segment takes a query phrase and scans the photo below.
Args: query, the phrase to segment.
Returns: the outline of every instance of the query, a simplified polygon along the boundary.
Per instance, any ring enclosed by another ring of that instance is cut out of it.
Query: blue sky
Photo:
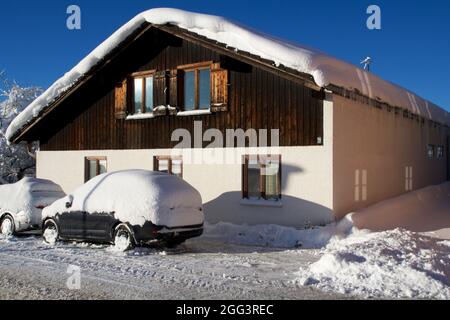
[[[342,59],[355,64],[368,55],[374,59],[372,71],[384,78],[401,85],[450,110],[450,0],[385,1],[345,0],[298,1],[276,0],[257,1],[233,0],[123,0],[118,1],[106,0],[87,1],[83,0],[63,1],[46,0],[34,1],[19,1],[3,0],[0,4],[0,70],[5,70],[9,78],[16,80],[19,84],[47,87],[68,70],[119,27],[141,11],[156,7],[173,7],[200,12],[221,15],[276,36],[316,48]],[[71,4],[80,5],[82,12],[82,30],[70,32],[66,27],[66,8]],[[366,8],[372,4],[380,5],[382,12],[382,30],[371,31],[366,28]]]

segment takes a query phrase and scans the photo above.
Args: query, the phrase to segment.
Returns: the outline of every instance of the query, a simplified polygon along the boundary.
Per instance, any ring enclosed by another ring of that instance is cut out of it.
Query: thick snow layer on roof
[[[184,11],[176,9],[160,8],[149,10],[139,14],[119,29],[86,57],[76,66],[53,84],[49,89],[31,104],[13,121],[8,129],[6,136],[10,139],[24,126],[38,115],[41,110],[50,104],[73,85],[94,66],[145,22],[157,25],[171,24],[208,38],[239,50],[248,52],[266,59],[274,61],[276,65],[283,65],[307,74],[311,74],[318,85],[324,87],[331,84],[352,90],[356,89],[368,96],[396,106],[407,108],[412,112],[433,120],[450,125],[450,114],[437,106],[402,88],[378,77],[355,66],[327,55],[322,52],[277,39],[268,35],[253,30],[221,17]]]
[[[204,215],[202,210],[202,200],[199,192],[182,179],[164,173],[142,170],[127,170],[102,174],[92,179],[80,187],[73,193],[64,198],[57,201],[52,205],[44,209],[42,214],[43,219],[67,212],[114,213],[115,218],[123,222],[143,226],[147,220],[158,226],[176,227],[198,225],[204,223]],[[70,208],[66,208],[67,201],[73,204]]]

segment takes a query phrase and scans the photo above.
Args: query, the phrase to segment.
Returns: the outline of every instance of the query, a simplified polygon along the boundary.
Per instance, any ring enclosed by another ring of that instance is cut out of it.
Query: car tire
[[[43,239],[45,243],[52,245],[56,244],[59,238],[59,232],[58,227],[55,221],[53,220],[47,220],[44,224],[42,232]]]
[[[128,226],[124,224],[120,224],[115,228],[114,235],[114,246],[115,250],[122,252],[133,249],[134,247],[134,240],[133,235]]]
[[[0,228],[0,232],[3,236],[10,237],[14,235],[15,231],[15,226],[14,219],[8,214],[1,219]]]

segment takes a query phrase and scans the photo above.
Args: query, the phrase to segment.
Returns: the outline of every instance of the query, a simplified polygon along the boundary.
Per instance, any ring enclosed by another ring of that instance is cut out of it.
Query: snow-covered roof
[[[369,97],[391,105],[407,109],[413,113],[443,124],[450,125],[450,114],[436,105],[401,87],[384,80],[358,67],[335,58],[316,50],[281,40],[248,28],[219,16],[208,15],[167,8],[158,8],[146,11],[139,14],[119,29],[95,49],[71,70],[58,80],[46,91],[32,103],[12,122],[7,131],[6,136],[10,141],[25,126],[32,121],[48,106],[74,85],[109,53],[146,22],[155,25],[165,25],[169,24],[237,49],[241,51],[245,51],[271,61],[278,65],[282,65],[300,72],[312,75],[317,85],[325,88],[330,84],[350,90],[356,90]]]

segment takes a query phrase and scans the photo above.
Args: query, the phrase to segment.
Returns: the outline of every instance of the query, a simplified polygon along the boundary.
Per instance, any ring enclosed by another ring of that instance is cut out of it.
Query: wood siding
[[[174,147],[178,142],[171,142],[171,133],[178,128],[184,128],[192,133],[195,120],[203,122],[203,129],[216,128],[225,133],[225,129],[280,129],[280,146],[293,146],[322,145],[323,139],[323,103],[318,94],[313,90],[258,68],[219,54],[214,51],[156,29],[151,29],[129,47],[118,57],[85,84],[26,134],[25,140],[40,140],[41,151],[70,150],[149,149]],[[148,70],[174,70],[179,66],[203,61],[220,62],[220,67],[229,70],[228,110],[210,115],[184,117],[168,116],[142,120],[116,119],[115,114],[121,111],[120,107],[124,102],[115,103],[115,87],[119,84],[131,73]],[[318,143],[320,137],[322,142]]]

